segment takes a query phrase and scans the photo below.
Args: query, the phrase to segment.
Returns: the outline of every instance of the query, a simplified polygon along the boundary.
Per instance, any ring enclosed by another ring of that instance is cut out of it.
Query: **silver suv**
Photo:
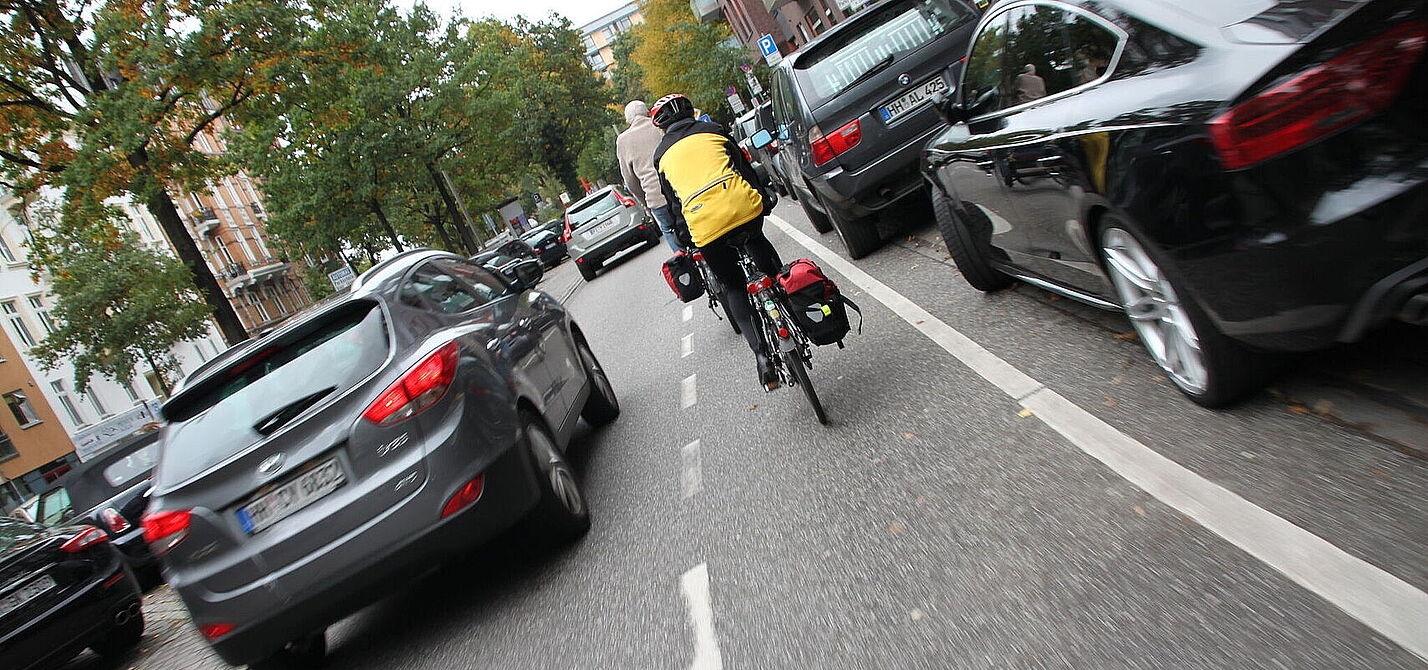
[[[493,537],[529,515],[533,531],[573,539],[589,529],[589,514],[576,477],[563,455],[580,417],[597,426],[614,420],[620,411],[610,383],[575,323],[555,299],[529,288],[526,276],[511,282],[460,256],[415,249],[364,272],[350,292],[314,307],[269,334],[236,346],[194,372],[162,409],[166,420],[143,534],[202,635],[226,662],[260,668],[320,662],[325,650],[325,627],[403,585],[406,579]]]
[[[593,280],[597,272],[608,259],[631,247],[639,245],[652,246],[659,244],[659,231],[648,211],[623,191],[614,186],[607,186],[570,205],[566,210],[564,236],[570,257],[574,259],[582,277],[587,281]]]

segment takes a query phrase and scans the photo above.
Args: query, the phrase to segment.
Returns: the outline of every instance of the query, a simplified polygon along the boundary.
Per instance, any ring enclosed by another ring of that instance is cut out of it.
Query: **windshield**
[[[608,192],[604,196],[587,203],[579,204],[566,211],[569,217],[572,230],[578,230],[584,226],[621,207],[620,201],[614,196],[613,192]]]
[[[912,51],[932,41],[957,26],[973,18],[972,11],[955,0],[922,0],[890,4],[866,16],[853,18],[859,24],[815,46],[815,51],[797,62],[796,66],[802,89],[810,107],[817,107],[842,91],[859,77],[889,57]]]
[[[172,483],[183,481],[262,439],[270,431],[264,424],[277,413],[320,392],[326,397],[347,390],[374,371],[386,358],[388,343],[382,312],[373,303],[362,301],[324,315],[282,340],[255,348],[191,390],[180,395],[163,407],[169,422],[160,459],[160,480]]]

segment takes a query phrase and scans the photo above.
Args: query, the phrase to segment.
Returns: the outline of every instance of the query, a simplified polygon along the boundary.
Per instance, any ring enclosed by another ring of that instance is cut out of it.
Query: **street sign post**
[[[742,100],[738,94],[735,93],[728,96],[728,100],[736,115],[741,115],[747,111],[745,106]]]
[[[750,72],[746,71],[745,76],[751,92],[755,96],[759,96],[763,94],[763,88],[755,76]]]
[[[767,63],[771,66],[776,65],[781,59],[781,55],[774,39],[771,35],[766,34],[759,38],[758,43],[760,49]]]

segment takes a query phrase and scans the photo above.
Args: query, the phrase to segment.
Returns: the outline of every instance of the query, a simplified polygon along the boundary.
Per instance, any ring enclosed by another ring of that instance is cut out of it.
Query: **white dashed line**
[[[683,309],[682,316],[682,321],[687,322],[691,320],[693,315],[693,304],[686,304]]]
[[[779,217],[769,215],[768,220],[812,253],[1021,405],[1084,452],[1098,460],[1124,478],[1337,607],[1419,657],[1428,660],[1428,595],[1410,584],[1187,469],[1132,438],[1038,382]]]
[[[683,499],[688,499],[702,491],[702,469],[701,440],[696,440],[681,448],[681,491]]]
[[[692,340],[693,334],[691,333],[684,336],[681,340],[680,351],[681,358],[689,356],[692,352]]]
[[[681,396],[682,408],[689,408],[697,402],[697,375],[692,374],[681,381]]]
[[[682,574],[681,586],[688,609],[694,634],[694,655],[689,670],[723,670],[722,658],[714,628],[707,565],[702,563]]]

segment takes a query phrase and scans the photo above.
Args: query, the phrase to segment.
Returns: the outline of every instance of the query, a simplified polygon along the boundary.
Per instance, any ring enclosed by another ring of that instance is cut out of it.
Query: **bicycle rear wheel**
[[[785,365],[792,373],[796,382],[802,389],[814,411],[819,423],[824,425],[828,423],[827,416],[808,375],[807,367],[797,351],[783,352],[782,357]]]

